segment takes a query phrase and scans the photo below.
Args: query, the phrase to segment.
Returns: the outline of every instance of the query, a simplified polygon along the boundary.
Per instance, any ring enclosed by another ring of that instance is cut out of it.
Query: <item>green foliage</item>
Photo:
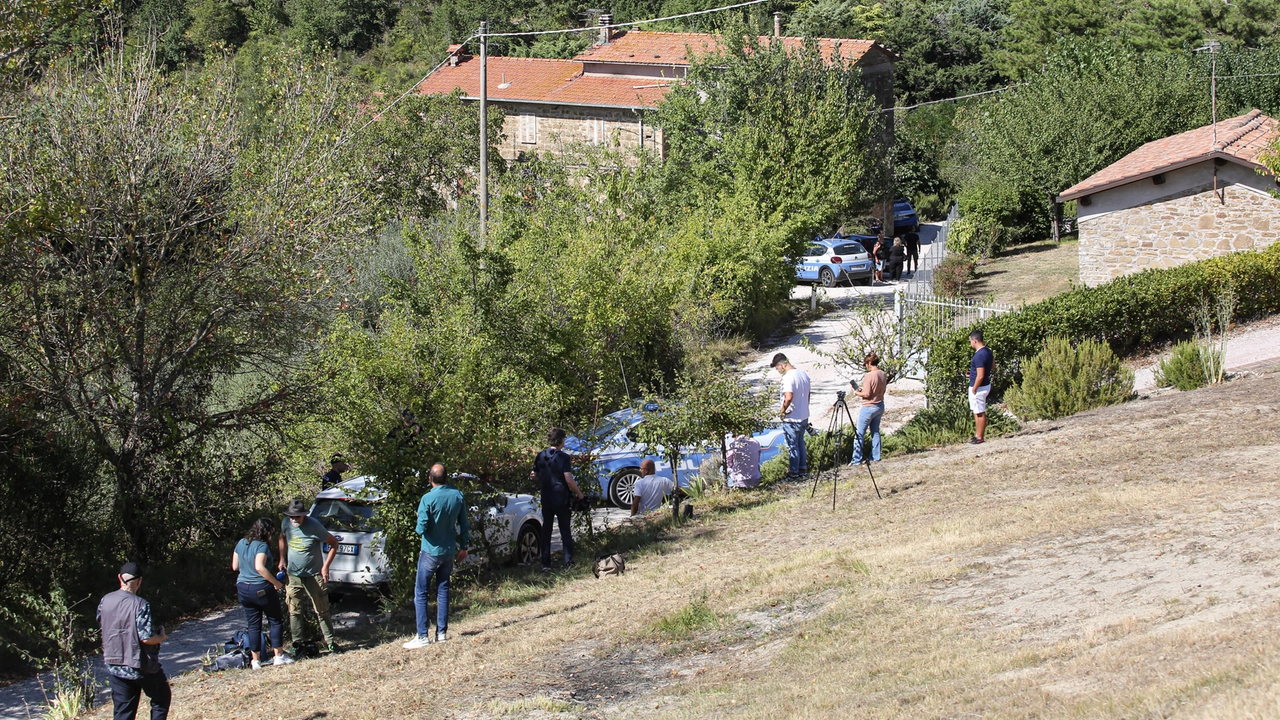
[[[916,210],[924,217],[937,218],[945,217],[954,189],[944,176],[942,169],[946,147],[954,134],[954,105],[944,104],[901,114],[896,121],[894,145],[892,151],[892,163],[896,195],[913,198]],[[934,200],[929,207],[921,206],[922,196],[933,196]]]
[[[393,22],[396,4],[388,0],[283,0],[283,9],[289,24],[287,35],[296,42],[309,47],[364,51],[372,46]]]
[[[964,443],[974,436],[976,430],[973,416],[966,402],[962,401],[931,405],[918,411],[909,421],[882,440],[882,451],[886,455],[918,452],[941,446]],[[1017,420],[998,409],[988,406],[986,436],[988,438],[1009,434],[1018,430]]]
[[[997,398],[1019,377],[1014,360],[1035,355],[1048,337],[1059,336],[1078,342],[1088,339],[1107,343],[1119,354],[1164,341],[1186,338],[1198,327],[1195,309],[1204,301],[1232,288],[1239,300],[1234,309],[1235,320],[1280,312],[1280,244],[1261,251],[1241,252],[1166,269],[1156,269],[1126,276],[1093,288],[1082,287],[977,324],[996,357],[993,392]],[[928,393],[932,402],[944,402],[948,398],[962,399],[966,391],[963,377],[971,356],[967,328],[958,330],[933,345],[928,360]]]
[[[946,243],[948,252],[964,257],[987,258],[1003,249],[1007,243],[1009,233],[1006,228],[981,216],[961,216],[950,225]]]
[[[933,271],[933,290],[935,294],[944,297],[962,297],[967,283],[974,279],[976,265],[972,259],[958,250],[954,250],[944,258]],[[956,232],[956,225],[962,224],[958,221],[951,227],[951,233]],[[949,233],[948,242],[948,250],[953,250],[950,246],[951,237]]]
[[[993,88],[1004,83],[1004,75],[999,67],[1004,41],[1003,31],[1013,20],[1007,0],[888,0],[885,5],[891,20],[883,35],[871,35],[882,40],[903,58],[895,67],[895,87],[899,103],[904,105],[952,97]]]
[[[1195,341],[1188,340],[1176,343],[1173,347],[1170,356],[1161,360],[1155,375],[1157,387],[1173,387],[1182,391],[1188,391],[1203,387],[1209,382],[1205,372],[1206,361],[1203,355],[1212,351]],[[1221,363],[1216,358],[1212,361],[1215,365]]]
[[[1021,385],[1009,390],[1006,397],[1010,410],[1022,417],[1030,419],[1056,419],[1099,407],[1120,403],[1133,397],[1133,372],[1122,366],[1119,359],[1106,343],[1085,339],[1075,346],[1066,338],[1052,337],[1045,341],[1043,349],[1023,364]]]
[[[673,641],[686,640],[699,631],[713,627],[719,622],[715,611],[708,605],[706,592],[669,616],[659,619],[653,626],[653,630]]]

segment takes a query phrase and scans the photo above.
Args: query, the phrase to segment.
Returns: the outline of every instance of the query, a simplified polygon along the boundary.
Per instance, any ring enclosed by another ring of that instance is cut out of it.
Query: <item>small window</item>
[[[525,114],[520,117],[520,141],[524,144],[537,144],[537,115]]]
[[[603,144],[607,141],[605,119],[595,118],[588,121],[590,126],[590,143],[597,145]]]

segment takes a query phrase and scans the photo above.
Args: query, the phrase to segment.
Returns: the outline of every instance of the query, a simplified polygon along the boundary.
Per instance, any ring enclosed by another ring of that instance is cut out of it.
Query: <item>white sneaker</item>
[[[439,643],[447,641],[447,633],[436,633],[435,642]]]
[[[414,638],[402,645],[403,648],[411,650],[428,646],[431,642],[428,636],[415,636]]]
[[[259,670],[263,668],[259,660],[253,659],[251,662],[251,668],[254,670]]]
[[[296,660],[287,654],[282,654],[275,657],[273,661],[273,666],[279,666],[293,664]]]

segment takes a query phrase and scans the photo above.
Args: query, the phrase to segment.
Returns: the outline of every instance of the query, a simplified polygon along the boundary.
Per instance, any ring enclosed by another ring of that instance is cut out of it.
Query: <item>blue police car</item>
[[[871,236],[853,236],[848,238],[817,239],[807,245],[799,262],[796,266],[796,281],[812,283],[817,282],[826,287],[832,287],[840,283],[861,280],[871,281],[875,264],[868,250],[875,245],[876,238]]]

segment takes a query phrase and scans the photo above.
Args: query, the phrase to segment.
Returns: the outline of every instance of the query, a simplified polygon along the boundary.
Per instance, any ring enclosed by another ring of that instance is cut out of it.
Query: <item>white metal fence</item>
[[[957,206],[953,204],[946,219],[946,223],[941,228],[931,243],[926,254],[921,257],[917,268],[907,285],[907,293],[917,295],[928,293],[932,293],[934,270],[946,256],[946,244],[950,228],[959,215]]]

